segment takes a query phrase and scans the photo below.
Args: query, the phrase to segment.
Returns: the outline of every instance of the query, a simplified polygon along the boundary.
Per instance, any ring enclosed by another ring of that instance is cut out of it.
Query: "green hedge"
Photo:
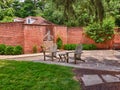
[[[8,55],[13,55],[14,53],[14,47],[12,46],[7,46],[5,50],[5,54]]]
[[[82,47],[83,45],[83,50],[96,50],[97,49],[96,45],[92,44],[83,44]]]
[[[5,53],[6,45],[4,44],[0,44],[0,55],[4,55]]]
[[[23,53],[23,48],[19,45],[17,46],[15,46],[14,49],[14,55],[18,55]]]
[[[64,46],[64,50],[75,50],[75,49],[77,45],[75,44],[65,44]]]
[[[82,44],[83,50],[94,50],[98,48],[93,44]],[[64,50],[75,50],[75,49],[77,45],[78,44],[65,44],[64,46]]]
[[[0,55],[15,55],[22,54],[23,53],[23,49],[20,45],[14,46],[8,46],[4,44],[0,44]]]

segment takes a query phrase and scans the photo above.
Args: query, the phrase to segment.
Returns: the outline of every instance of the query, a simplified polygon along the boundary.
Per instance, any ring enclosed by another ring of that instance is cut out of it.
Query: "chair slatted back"
[[[76,55],[77,53],[81,53],[82,51],[82,45],[80,44],[78,44],[75,50]]]
[[[53,56],[56,56],[57,49],[57,45],[54,43],[50,48],[50,53],[52,54],[53,52]]]

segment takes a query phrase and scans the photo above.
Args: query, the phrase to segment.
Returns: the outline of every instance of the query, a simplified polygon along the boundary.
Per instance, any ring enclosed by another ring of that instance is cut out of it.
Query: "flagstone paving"
[[[102,75],[102,78],[107,82],[120,82],[120,78],[116,77],[117,76],[107,75]]]
[[[80,78],[82,79],[84,84],[86,85],[84,86],[89,86],[99,84],[104,83],[101,78],[97,75],[82,75],[84,76]]]
[[[116,76],[118,75],[115,76],[107,74],[108,75],[99,75],[95,74],[94,76],[94,74],[90,75],[85,75],[87,74],[83,75],[83,77],[81,77],[82,80],[85,86],[90,86],[104,83],[109,82],[107,83],[119,82],[120,84],[120,78],[118,77]]]
[[[81,87],[82,89],[80,90],[120,90],[120,79],[119,75],[120,77],[120,72],[112,71],[99,70],[87,69],[83,69],[77,68],[73,70],[75,74],[77,79],[78,79],[82,87]]]
[[[116,76],[120,78],[120,75],[116,75]]]

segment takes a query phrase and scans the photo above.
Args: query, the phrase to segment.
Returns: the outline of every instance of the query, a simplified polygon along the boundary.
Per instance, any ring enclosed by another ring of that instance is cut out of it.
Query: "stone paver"
[[[108,83],[120,82],[120,78],[119,77],[120,77],[120,75],[113,76],[108,74],[108,75],[101,75],[102,76],[102,78],[98,75],[97,74],[93,74],[93,75],[83,75],[83,77],[81,77],[81,78],[85,86],[93,86],[93,85],[103,84],[107,82]],[[104,79],[102,80],[102,79]],[[103,80],[105,80],[103,81]],[[105,82],[104,82],[105,81]]]
[[[117,77],[110,75],[102,75],[102,78],[107,82],[120,82],[120,79]]]
[[[120,78],[120,75],[116,75],[116,76]]]
[[[99,84],[103,83],[102,79],[97,75],[83,75],[83,77],[81,77],[82,80],[85,85],[86,86],[90,86]]]

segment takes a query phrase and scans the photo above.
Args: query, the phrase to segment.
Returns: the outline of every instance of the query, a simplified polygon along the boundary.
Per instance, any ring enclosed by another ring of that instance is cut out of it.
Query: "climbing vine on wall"
[[[106,41],[112,39],[113,35],[114,35],[114,31],[115,23],[113,18],[108,18],[104,19],[102,23],[98,22],[93,23],[89,25],[85,28],[85,32],[87,36],[88,36],[92,39],[97,43],[101,43]]]

